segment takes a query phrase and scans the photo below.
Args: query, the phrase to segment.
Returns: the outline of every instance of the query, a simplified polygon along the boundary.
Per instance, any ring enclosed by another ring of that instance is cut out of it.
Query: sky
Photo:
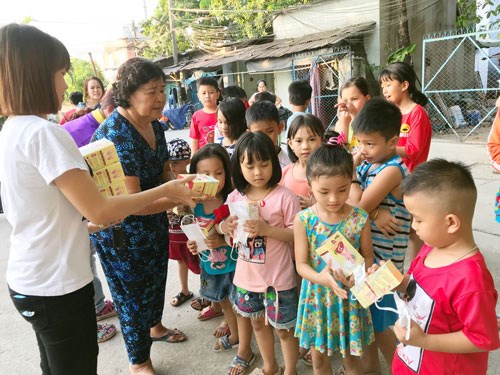
[[[70,52],[71,57],[76,57],[89,61],[89,51],[97,63],[102,65],[102,53],[105,42],[114,40],[124,36],[124,28],[130,28],[133,21],[137,24],[147,17],[151,17],[159,0],[87,0],[82,2],[71,0],[0,0],[0,25],[15,22],[22,22],[27,16],[33,20],[29,23],[37,27],[62,41]]]

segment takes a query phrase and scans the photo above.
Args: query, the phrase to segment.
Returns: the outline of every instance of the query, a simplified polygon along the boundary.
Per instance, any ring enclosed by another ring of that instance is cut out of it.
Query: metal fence
[[[352,54],[350,48],[345,47],[334,50],[332,53],[314,56],[310,56],[302,58],[298,56],[293,59],[292,68],[292,80],[308,80],[313,88],[313,91],[309,111],[313,114],[319,117],[327,128],[336,122],[336,106],[339,88],[345,80],[349,79],[352,75]]]
[[[500,71],[499,66],[500,48],[490,45],[500,45],[497,40],[495,44],[493,39],[500,35],[500,30],[491,30],[487,32],[472,32],[461,34],[436,34],[426,37],[423,42],[423,49],[422,90],[429,99],[428,110],[434,133],[454,135],[463,141],[472,135],[487,129],[491,123],[495,108],[495,101],[500,92]]]

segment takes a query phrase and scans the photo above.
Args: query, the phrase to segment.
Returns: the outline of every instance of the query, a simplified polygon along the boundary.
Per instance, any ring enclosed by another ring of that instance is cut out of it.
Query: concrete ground
[[[195,311],[190,308],[189,303],[177,308],[172,307],[167,301],[180,290],[177,274],[177,262],[170,262],[163,322],[169,327],[181,329],[190,338],[183,344],[153,343],[152,360],[159,375],[171,375],[224,374],[235,352],[215,353],[211,348],[214,342],[212,332],[221,321],[221,317],[213,321],[201,322],[197,320]],[[487,155],[483,144],[464,144],[434,139],[431,148],[431,157],[441,157],[453,160],[460,160],[470,165],[479,191],[479,196],[474,223],[476,241],[485,256],[496,285],[500,285],[500,225],[494,222],[493,207],[494,198],[500,183],[500,175],[493,173],[487,162]],[[8,295],[6,282],[0,282],[0,367],[1,374],[40,374],[39,356],[35,337],[30,327],[15,310]],[[119,332],[114,338],[100,345],[98,372],[102,375],[128,374],[128,362],[121,333]],[[4,275],[8,258],[10,227],[3,215],[0,215],[0,275]],[[490,353],[489,374],[500,374],[500,351]],[[199,287],[199,278],[190,274],[189,288],[196,293]],[[187,130],[166,132],[168,139],[175,137],[187,138]],[[298,373],[306,375],[312,374],[312,369],[299,361]],[[106,284],[101,268],[99,270],[102,282]],[[119,326],[117,318],[107,320]],[[334,367],[338,367],[340,363],[336,357]],[[262,364],[259,356],[255,366]],[[259,352],[254,342],[254,352]],[[280,352],[278,344],[275,351]],[[283,365],[282,357],[278,361]],[[105,293],[109,296],[106,285]]]

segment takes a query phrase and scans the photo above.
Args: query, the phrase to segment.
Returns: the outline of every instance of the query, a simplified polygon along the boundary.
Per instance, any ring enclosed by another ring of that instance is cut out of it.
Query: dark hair
[[[263,91],[265,92],[259,92],[254,95],[254,103],[265,101],[268,101],[274,104],[276,103],[276,95],[268,91]]]
[[[351,178],[354,170],[352,154],[348,152],[346,148],[342,145],[332,144],[328,143],[328,140],[333,137],[338,137],[339,133],[332,131],[327,131],[324,136],[326,141],[320,147],[311,154],[307,162],[306,169],[306,176],[309,183],[310,184],[312,180],[321,176],[345,176]]]
[[[368,81],[363,77],[356,77],[348,80],[343,84],[341,88],[340,93],[341,95],[343,90],[351,87],[355,87],[365,96],[369,95],[369,88]]]
[[[370,134],[373,133],[380,133],[385,139],[387,141],[395,136],[399,136],[402,116],[398,107],[394,104],[382,98],[373,98],[365,103],[364,105],[352,122],[352,127],[354,135],[362,133]]]
[[[421,192],[431,195],[441,194],[441,196],[448,195],[453,191],[467,191],[477,197],[477,191],[475,183],[471,173],[468,167],[462,163],[458,162],[453,162],[442,159],[433,159],[417,166],[412,173],[404,178],[401,185],[401,189],[404,195],[410,195],[414,193]],[[473,204],[475,204],[476,198],[474,198]],[[459,201],[457,204],[460,205]]]
[[[288,88],[289,100],[290,104],[298,106],[306,105],[307,100],[310,100],[312,95],[312,88],[309,82],[305,80],[299,80],[291,83]]]
[[[245,116],[246,111],[245,106],[242,101],[238,98],[227,98],[219,103],[219,110],[226,119],[228,126],[228,136],[232,141],[236,141],[247,129],[246,125]]]
[[[278,110],[273,102],[265,101],[261,101],[255,103],[247,109],[246,114],[246,121],[248,129],[253,123],[261,121],[270,121],[275,122],[278,126],[280,123],[280,119]]]
[[[198,80],[197,78],[196,85],[198,91],[201,86],[211,86],[216,89],[215,90],[219,91],[219,88],[218,83],[216,79],[212,77],[200,77]]]
[[[241,164],[246,157],[248,163],[252,163],[256,160],[262,161],[266,161],[270,160],[272,164],[272,175],[267,184],[268,188],[273,187],[278,184],[282,176],[281,166],[272,141],[269,136],[259,131],[255,132],[245,132],[240,138],[237,143],[231,159],[231,165],[233,181],[235,187],[241,194],[245,194],[250,183],[244,179],[241,168]]]
[[[161,68],[150,60],[143,58],[136,57],[128,60],[119,67],[115,83],[112,85],[114,92],[114,98],[117,105],[123,108],[130,108],[129,98],[142,86],[152,80],[159,79],[165,80],[165,76]]]
[[[109,88],[103,96],[100,101],[100,108],[105,109],[109,106],[112,105],[115,109],[116,107],[116,103],[114,97],[114,91],[112,87],[110,88]]]
[[[99,77],[93,76],[86,79],[85,80],[83,86],[83,98],[86,103],[87,101],[89,96],[88,87],[89,82],[94,80],[98,82],[101,88],[103,94],[104,96],[105,90],[104,85],[102,81]]]
[[[69,100],[73,105],[77,105],[81,102],[83,101],[83,95],[82,93],[78,91],[74,91],[69,94]]]
[[[233,97],[238,98],[242,100],[247,98],[247,95],[244,89],[237,85],[231,85],[224,88],[223,87],[222,93],[222,97],[225,98]]]
[[[406,81],[408,82],[408,91],[412,100],[416,103],[422,106],[426,105],[429,99],[420,91],[416,87],[416,83],[417,77],[415,72],[413,68],[409,64],[402,62],[397,62],[387,65],[381,72],[379,76],[379,84],[383,81],[390,80],[396,80],[402,83]]]
[[[61,105],[61,99],[56,92],[54,76],[56,72],[62,69],[70,70],[70,59],[68,51],[60,41],[48,34],[41,31],[35,27],[24,24],[9,24],[0,28],[0,113],[7,116],[14,115],[37,115],[57,113]]]
[[[292,121],[288,130],[287,137],[290,141],[299,130],[304,127],[308,128],[312,133],[317,135],[322,139],[325,132],[325,129],[320,119],[312,114],[302,114],[295,117]],[[293,150],[287,142],[288,155],[293,164],[298,160],[298,158],[293,151]]]
[[[218,158],[222,162],[225,174],[225,183],[220,193],[221,193],[223,201],[226,201],[228,195],[233,189],[232,185],[230,164],[229,157],[227,152],[221,145],[213,143],[209,143],[197,151],[193,156],[190,163],[189,168],[189,173],[193,174],[197,174],[197,165],[200,161],[214,157]]]
[[[257,89],[258,87],[258,86],[261,82],[264,83],[264,84],[267,88],[267,84],[265,80],[261,79],[262,80],[258,80],[257,83]]]

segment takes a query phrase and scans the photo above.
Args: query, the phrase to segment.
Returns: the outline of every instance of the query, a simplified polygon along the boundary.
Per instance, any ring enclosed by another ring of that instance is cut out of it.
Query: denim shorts
[[[234,271],[228,273],[215,275],[211,275],[206,272],[201,267],[200,282],[200,295],[205,298],[209,300],[214,302],[218,302],[222,301],[230,296],[234,287],[233,285]]]
[[[297,287],[291,289],[277,292],[274,288],[269,287],[266,292],[260,293],[248,291],[244,289],[235,286],[231,297],[231,301],[236,312],[241,316],[254,319],[259,317],[266,316],[269,323],[274,327],[278,329],[290,329],[295,327],[297,315],[298,302]]]

